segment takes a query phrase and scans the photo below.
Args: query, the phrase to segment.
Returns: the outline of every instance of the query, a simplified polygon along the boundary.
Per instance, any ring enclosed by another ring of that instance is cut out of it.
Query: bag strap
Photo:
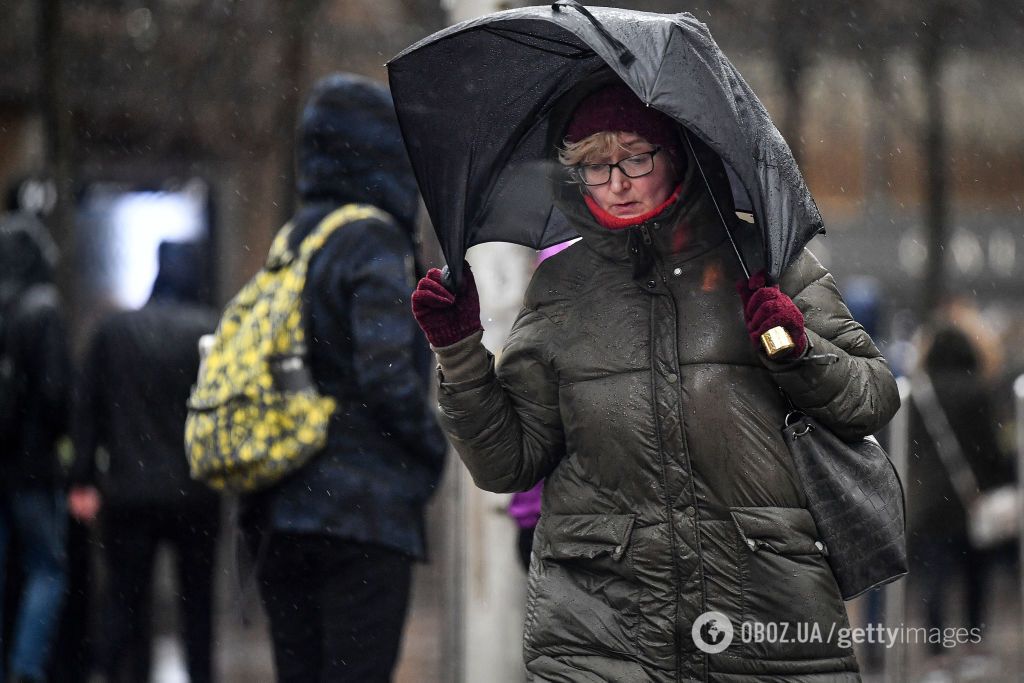
[[[940,461],[946,470],[954,489],[966,509],[979,495],[978,482],[944,410],[939,402],[930,378],[926,372],[921,372],[913,378],[913,400],[920,410],[925,429],[934,443]]]
[[[297,258],[307,265],[314,255],[335,231],[353,222],[369,219],[374,219],[391,224],[395,222],[389,214],[371,205],[354,203],[344,205],[327,214],[303,240],[299,245],[296,254],[289,250],[279,253],[275,262],[278,268],[292,263]],[[297,391],[316,386],[307,358],[289,357],[271,367],[278,387],[291,391]],[[290,222],[279,232],[280,245],[287,245],[289,233],[293,227]],[[308,349],[303,349],[302,354],[308,353]]]
[[[788,429],[802,419],[809,416],[800,408],[794,403],[789,395],[780,385],[776,384],[776,388],[788,407],[783,423],[783,430]],[[806,435],[812,428],[808,425],[805,429],[799,432],[794,432],[794,437],[797,438]]]
[[[264,267],[269,270],[275,270],[285,266],[292,261],[294,256],[288,247],[289,236],[293,228],[293,222],[289,221],[283,226],[279,230],[272,241]]]

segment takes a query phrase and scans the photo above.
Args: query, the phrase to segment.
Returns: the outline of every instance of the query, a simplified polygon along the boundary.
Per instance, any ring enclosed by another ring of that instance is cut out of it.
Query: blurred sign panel
[[[83,195],[78,220],[81,270],[91,295],[106,304],[124,308],[139,308],[148,299],[157,271],[157,253],[160,242],[208,242],[210,232],[207,184],[200,180],[192,180],[174,189],[135,189],[116,184],[98,183],[89,187]]]
[[[871,275],[882,282],[892,303],[909,304],[918,293],[916,286],[923,276],[927,257],[927,234],[920,217],[913,215],[893,216],[872,220],[852,221],[830,225],[827,237],[814,239],[808,246],[834,273],[841,286],[845,280],[858,275]],[[1024,217],[1015,212],[970,211],[962,210],[952,216],[943,254],[946,261],[946,276],[952,289],[991,297],[1017,300],[1024,292]]]

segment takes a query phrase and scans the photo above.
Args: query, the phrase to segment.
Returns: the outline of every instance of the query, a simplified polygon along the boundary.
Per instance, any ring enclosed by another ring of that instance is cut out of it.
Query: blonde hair
[[[558,160],[563,166],[572,167],[598,157],[611,155],[615,149],[626,149],[619,141],[619,133],[615,131],[600,131],[576,142],[563,142],[563,147],[558,148]]]

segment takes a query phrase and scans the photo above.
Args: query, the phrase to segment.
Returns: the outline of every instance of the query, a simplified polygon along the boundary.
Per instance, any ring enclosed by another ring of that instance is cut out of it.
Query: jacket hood
[[[20,293],[32,285],[52,282],[58,257],[58,250],[44,225],[36,217],[26,213],[9,213],[0,217],[0,305],[5,305]]]
[[[350,74],[332,74],[317,83],[301,115],[298,134],[297,159],[297,190],[304,204],[338,204],[354,202],[371,204],[391,213],[407,230],[412,230],[418,205],[417,186],[407,156],[390,93],[385,86],[365,78]]]
[[[208,291],[205,285],[204,270],[204,253],[198,244],[187,242],[161,242],[158,251],[158,272],[151,291],[150,302],[202,303],[207,297]]]

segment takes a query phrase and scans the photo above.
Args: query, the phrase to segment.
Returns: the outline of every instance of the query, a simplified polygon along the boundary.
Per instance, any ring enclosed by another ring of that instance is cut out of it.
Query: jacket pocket
[[[743,621],[753,624],[775,624],[772,632],[781,634],[774,642],[744,642],[745,655],[770,660],[780,660],[835,657],[850,654],[836,645],[836,632],[848,625],[846,611],[835,580],[826,560],[827,548],[818,537],[813,519],[807,509],[780,507],[746,507],[731,509],[731,516],[736,527],[741,559],[741,587],[743,595]]]
[[[531,567],[524,638],[527,649],[539,653],[552,652],[564,654],[568,650],[581,652],[635,654],[638,611],[638,596],[629,549],[635,515],[564,515],[544,514],[538,526]]]
[[[732,508],[731,516],[742,539],[750,551],[765,550],[780,555],[796,556],[801,555],[815,555],[824,557],[828,551],[822,542],[817,538],[817,531],[811,514],[805,508],[760,507]]]

